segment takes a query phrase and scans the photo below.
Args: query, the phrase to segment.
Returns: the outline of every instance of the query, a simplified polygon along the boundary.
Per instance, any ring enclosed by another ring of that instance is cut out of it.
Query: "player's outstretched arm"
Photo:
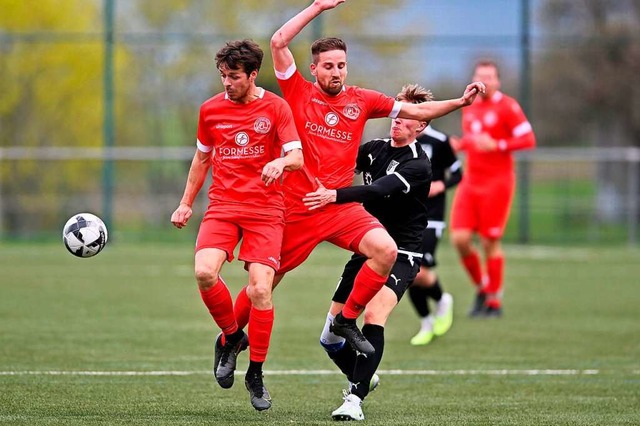
[[[460,98],[441,101],[424,102],[419,104],[403,103],[398,116],[402,118],[414,119],[427,122],[445,115],[458,109],[471,104],[479,93],[485,93],[485,87],[483,83],[479,82],[473,82],[468,85]]]
[[[328,189],[323,186],[320,181],[316,179],[318,187],[313,193],[307,193],[303,199],[305,206],[310,210],[316,209],[322,207],[327,204],[334,203],[341,204],[351,202],[366,202],[383,198],[387,196],[402,192],[406,190],[406,184],[393,174],[382,177],[369,185],[359,185],[336,189]]]
[[[303,28],[324,11],[334,8],[347,0],[316,0],[310,5],[304,9],[288,21],[279,29],[274,33],[271,39],[270,47],[274,63],[275,70],[279,72],[285,72],[294,62],[293,55],[288,46],[295,36],[301,32]]]
[[[206,178],[207,172],[210,166],[211,159],[210,154],[197,149],[192,161],[188,175],[186,186],[178,208],[174,212],[171,217],[171,221],[174,226],[180,229],[185,226],[192,215],[192,205]]]

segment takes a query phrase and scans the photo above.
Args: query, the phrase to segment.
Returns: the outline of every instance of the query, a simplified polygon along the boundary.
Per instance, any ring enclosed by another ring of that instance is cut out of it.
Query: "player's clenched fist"
[[[171,216],[171,221],[174,226],[180,229],[184,227],[187,223],[189,219],[192,215],[192,208],[188,205],[184,203],[181,203]]]

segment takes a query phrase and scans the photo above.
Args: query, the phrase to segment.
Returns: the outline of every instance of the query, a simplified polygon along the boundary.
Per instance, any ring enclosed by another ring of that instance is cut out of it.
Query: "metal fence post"
[[[628,228],[628,241],[630,245],[638,245],[638,223],[640,219],[640,148],[635,147],[633,148],[629,148],[628,162],[628,192],[627,196],[628,200],[627,216]]]
[[[103,145],[104,149],[103,166],[103,205],[101,216],[108,228],[112,231],[113,190],[114,184],[113,160],[110,155],[114,144],[114,74],[113,67],[114,45],[114,24],[115,0],[104,0],[104,58],[103,91],[104,101],[103,124]]]
[[[528,117],[530,116],[530,86],[531,82],[530,61],[530,13],[529,0],[521,0],[521,68],[520,101],[523,109]],[[518,241],[521,243],[528,243],[530,238],[529,232],[530,222],[529,211],[529,202],[530,198],[529,189],[529,158],[525,155],[519,160],[517,179],[519,190],[519,224]]]

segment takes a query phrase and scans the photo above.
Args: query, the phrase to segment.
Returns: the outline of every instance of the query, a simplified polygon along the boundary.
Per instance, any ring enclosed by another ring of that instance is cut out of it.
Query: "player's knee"
[[[377,251],[378,255],[378,260],[385,265],[391,266],[395,263],[397,256],[398,250],[395,242],[392,240],[382,244],[379,250]]]
[[[452,232],[450,238],[453,245],[460,251],[464,251],[470,248],[471,240],[470,236],[466,233]]]
[[[272,291],[271,283],[265,282],[263,283],[259,283],[251,284],[249,288],[247,293],[249,297],[253,304],[260,302],[268,301],[271,299]]]
[[[196,267],[195,272],[195,277],[199,288],[204,291],[208,290],[216,284],[217,280],[217,275],[211,270],[207,268],[202,268]]]

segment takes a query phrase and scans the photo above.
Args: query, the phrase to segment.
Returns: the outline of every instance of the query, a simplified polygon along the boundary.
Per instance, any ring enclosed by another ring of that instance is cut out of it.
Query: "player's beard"
[[[330,80],[327,85],[323,86],[323,90],[327,93],[334,96],[339,94],[342,91],[343,85],[342,81],[338,80]],[[339,84],[334,84],[334,83],[338,83]]]

